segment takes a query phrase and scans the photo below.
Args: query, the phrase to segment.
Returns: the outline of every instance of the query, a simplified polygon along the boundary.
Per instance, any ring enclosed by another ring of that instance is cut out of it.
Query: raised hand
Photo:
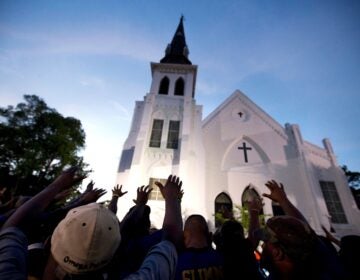
[[[117,206],[118,198],[121,197],[127,193],[127,191],[123,192],[122,190],[122,186],[121,184],[119,188],[119,184],[117,184],[112,190],[112,198],[107,208],[115,214],[117,213]]]
[[[271,180],[266,183],[265,186],[269,188],[270,192],[270,194],[263,194],[263,196],[268,198],[275,202],[279,203],[282,209],[284,210],[285,214],[296,218],[308,223],[306,219],[300,211],[300,210],[296,208],[288,198],[284,190],[284,188],[282,184],[278,184],[275,180]]]
[[[246,201],[245,205],[248,209],[249,215],[249,233],[248,238],[251,242],[253,246],[254,250],[258,245],[259,241],[258,237],[254,235],[254,232],[260,228],[259,215],[261,212],[263,207],[263,203],[262,199],[258,198],[253,198],[253,199]]]
[[[62,191],[55,196],[54,199],[56,201],[61,201],[65,199],[72,193],[72,189],[67,189],[63,191]]]
[[[174,175],[170,175],[167,180],[164,187],[160,182],[155,182],[155,183],[159,188],[161,193],[165,199],[170,198],[176,198],[180,200],[181,200],[182,197],[184,192],[181,190],[182,182],[179,178]]]
[[[183,226],[181,214],[181,198],[183,194],[182,189],[181,191],[182,182],[178,176],[170,175],[167,180],[164,187],[160,182],[154,182],[159,188],[165,200],[165,214],[164,218],[163,227],[164,233],[163,238],[167,239],[173,242],[176,246],[180,246],[182,241],[183,235],[182,230]]]
[[[84,175],[80,175],[80,176],[76,174],[79,168],[77,167],[72,167],[62,172],[62,174],[56,178],[52,185],[56,185],[61,187],[62,189],[66,189],[71,187],[76,184],[81,182],[82,180],[86,178],[86,176]]]
[[[137,205],[146,205],[148,201],[150,192],[153,190],[148,184],[146,187],[143,185],[137,189],[137,198],[132,201]]]
[[[180,201],[181,201],[184,195],[184,191],[182,188],[180,191],[180,196],[179,197]]]
[[[117,184],[112,190],[112,195],[113,197],[117,197],[117,198],[121,197],[127,193],[127,191],[123,192],[122,191],[122,186],[121,184],[119,188],[119,184]]]
[[[95,181],[94,183],[92,179],[88,184],[86,188],[85,193],[93,190],[93,188],[95,184]]]
[[[264,185],[270,190],[270,194],[265,194],[264,192],[263,196],[268,198],[276,202],[280,203],[283,201],[287,200],[287,198],[286,194],[284,190],[284,187],[282,183],[278,184],[275,180],[270,180],[272,181],[269,181]]]
[[[84,193],[81,197],[80,199],[82,203],[86,204],[90,203],[95,202],[102,196],[106,193],[106,190],[102,189],[101,189],[96,188],[92,190]]]
[[[6,221],[2,228],[13,227],[31,228],[31,221],[38,218],[39,213],[43,211],[51,202],[57,194],[71,187],[76,184],[81,182],[86,176],[78,175],[75,173],[78,171],[78,167],[72,167],[62,172],[63,173],[54,180],[50,185],[45,188],[39,193],[32,198],[26,203],[19,207],[15,213]]]

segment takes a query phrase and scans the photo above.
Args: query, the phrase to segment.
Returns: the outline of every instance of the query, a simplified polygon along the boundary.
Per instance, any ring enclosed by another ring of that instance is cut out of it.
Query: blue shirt
[[[183,252],[179,253],[178,260],[176,275],[176,280],[195,280],[201,279],[214,280],[223,279],[223,263],[224,263],[222,254],[221,254],[212,248],[194,249],[196,248],[186,248]]]
[[[138,271],[128,276],[123,280],[151,280],[174,279],[175,275],[177,260],[177,254],[175,246],[169,241],[165,240],[152,247]]]
[[[27,279],[27,272],[26,268],[27,256],[27,239],[24,233],[19,229],[14,227],[10,227],[0,231],[0,279],[5,280],[23,280]]]

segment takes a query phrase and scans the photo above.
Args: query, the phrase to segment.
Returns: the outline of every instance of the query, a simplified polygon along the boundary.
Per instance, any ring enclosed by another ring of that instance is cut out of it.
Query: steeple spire
[[[189,52],[188,48],[186,44],[185,35],[183,24],[183,16],[181,16],[179,25],[178,26],[171,42],[167,47],[165,51],[165,55],[160,61],[160,63],[164,63],[185,64],[192,64],[188,57]]]

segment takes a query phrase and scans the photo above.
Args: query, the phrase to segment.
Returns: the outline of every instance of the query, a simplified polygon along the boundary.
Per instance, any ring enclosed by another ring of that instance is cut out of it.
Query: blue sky
[[[360,132],[358,123],[360,118],[360,1],[213,1],[209,0],[187,1],[97,1],[87,0],[57,1],[53,0],[35,1],[0,0],[0,106],[14,105],[21,101],[24,94],[36,94],[65,116],[73,116],[81,120],[87,136],[86,148],[83,152],[85,159],[95,171],[92,177],[99,186],[112,187],[115,181],[116,171],[123,143],[128,133],[135,101],[140,100],[149,91],[151,82],[150,61],[158,62],[163,56],[166,45],[170,42],[182,13],[185,17],[185,33],[192,63],[199,66],[196,93],[197,103],[203,105],[204,118],[211,112],[235,90],[239,89],[282,125],[288,122],[299,124],[304,139],[322,147],[322,138],[329,138],[338,157],[339,164],[346,164],[352,170],[360,171]]]

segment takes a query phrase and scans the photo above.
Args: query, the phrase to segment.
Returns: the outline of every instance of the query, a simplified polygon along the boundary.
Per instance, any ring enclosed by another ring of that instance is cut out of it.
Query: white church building
[[[164,214],[164,201],[154,182],[158,180],[165,182],[170,173],[179,176],[183,182],[184,196],[182,202],[183,218],[196,213],[204,215],[213,230],[215,226],[215,212],[224,207],[230,209],[236,205],[241,205],[249,197],[269,193],[264,183],[272,179],[282,183],[289,198],[302,212],[317,233],[323,233],[321,225],[332,229],[335,235],[360,234],[360,214],[347,183],[346,177],[338,164],[331,144],[328,139],[323,139],[323,148],[303,140],[299,126],[295,124],[281,125],[240,91],[236,90],[208,116],[203,119],[201,105],[196,104],[195,95],[197,66],[192,64],[188,57],[189,52],[186,43],[182,18],[171,42],[167,47],[164,56],[159,63],[151,62],[152,84],[143,101],[136,101],[130,132],[124,144],[117,174],[117,183],[123,185],[129,199],[124,199],[119,202],[119,216],[123,216],[131,206],[130,201],[135,198],[137,187],[150,184],[154,188],[148,204],[151,208],[151,219],[154,226],[161,228]],[[264,215],[280,215],[282,210],[268,199],[264,199]]]

